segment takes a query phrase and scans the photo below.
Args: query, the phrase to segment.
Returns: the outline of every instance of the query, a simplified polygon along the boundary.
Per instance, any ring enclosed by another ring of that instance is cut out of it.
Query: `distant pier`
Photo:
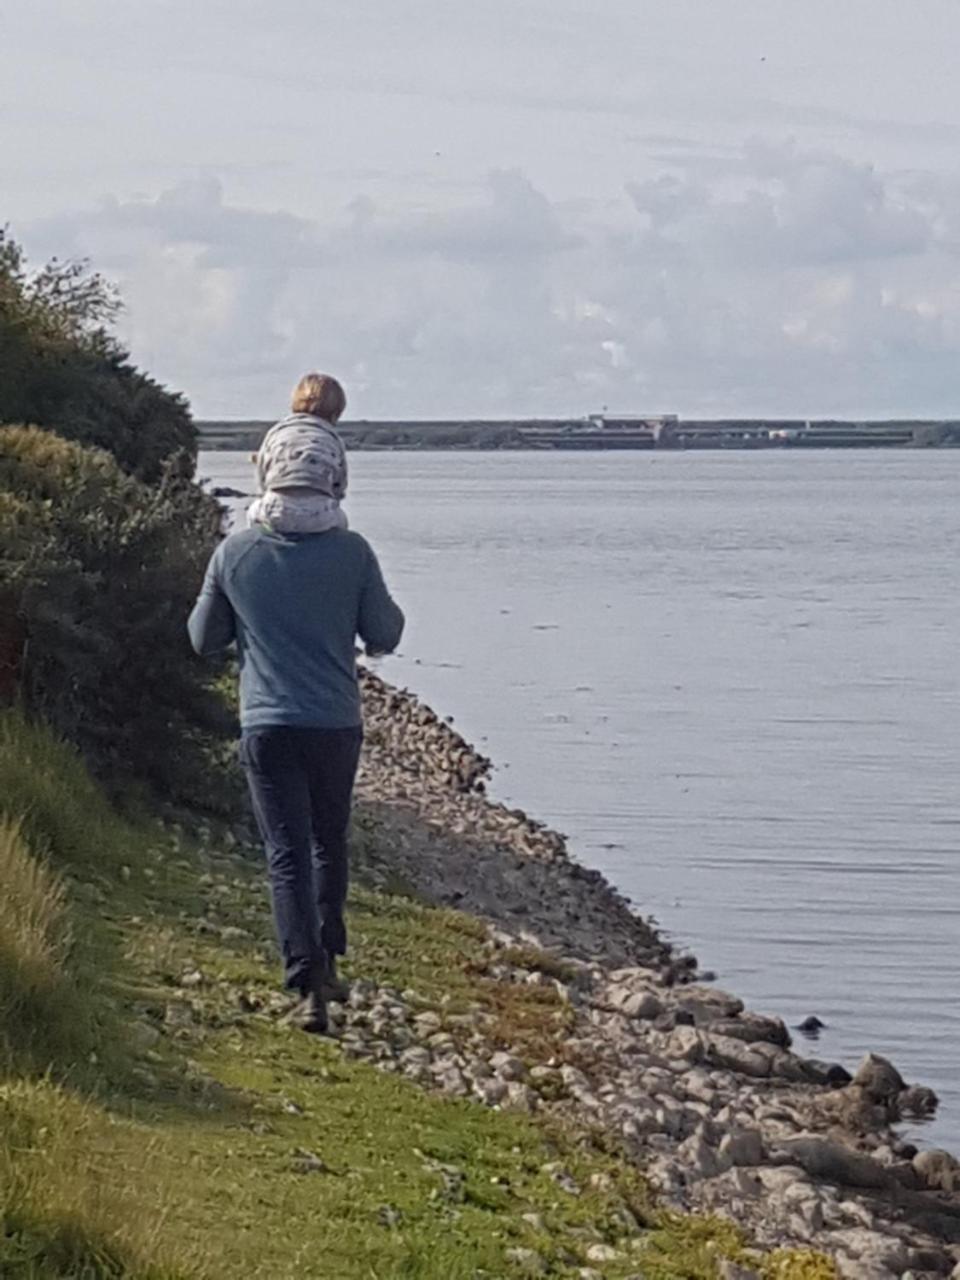
[[[343,422],[339,428],[348,448],[360,450],[629,450],[871,448],[960,447],[960,420],[907,420],[869,421],[752,419],[682,419],[675,415],[600,415],[580,418],[523,419],[503,420],[363,421]],[[197,423],[203,449],[257,449],[270,421],[201,421]]]

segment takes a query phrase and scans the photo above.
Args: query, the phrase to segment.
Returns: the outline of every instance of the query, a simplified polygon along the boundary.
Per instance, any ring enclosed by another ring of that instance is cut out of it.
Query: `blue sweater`
[[[372,652],[392,652],[400,641],[405,617],[387,591],[376,556],[364,538],[355,532],[338,529],[316,534],[280,534],[255,527],[227,536],[212,555],[201,591],[187,624],[194,650],[205,656],[236,643],[239,657],[241,725],[246,730],[276,726],[324,728],[356,727],[362,722],[355,658],[357,635]]]

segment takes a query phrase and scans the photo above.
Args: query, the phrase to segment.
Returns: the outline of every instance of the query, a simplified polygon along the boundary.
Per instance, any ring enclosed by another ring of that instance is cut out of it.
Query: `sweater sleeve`
[[[201,590],[187,623],[191,643],[195,651],[202,656],[208,656],[226,648],[236,639],[236,624],[233,609],[223,589],[221,578],[221,550],[218,546],[209,563]]]
[[[357,630],[369,653],[374,654],[392,653],[397,647],[403,632],[405,620],[403,612],[389,594],[378,560],[372,549],[368,547],[368,559],[365,581],[361,595]]]

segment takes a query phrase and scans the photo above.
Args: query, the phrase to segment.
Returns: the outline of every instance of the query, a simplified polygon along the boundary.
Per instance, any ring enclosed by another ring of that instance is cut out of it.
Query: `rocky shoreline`
[[[696,959],[669,946],[598,873],[572,860],[563,837],[522,812],[493,802],[484,793],[492,765],[418,698],[362,671],[367,740],[358,788],[358,832],[363,874],[382,887],[405,885],[428,902],[457,908],[486,922],[489,976],[500,983],[540,986],[563,1007],[563,1035],[532,1044],[500,1044],[482,1010],[465,1017],[418,1006],[413,996],[358,982],[338,1026],[345,1051],[450,1095],[563,1117],[610,1134],[643,1170],[667,1207],[730,1217],[762,1247],[814,1248],[834,1260],[838,1275],[866,1280],[960,1276],[960,1162],[944,1151],[920,1151],[896,1133],[899,1119],[929,1114],[937,1105],[931,1089],[907,1085],[890,1062],[869,1054],[854,1073],[795,1051],[781,1019],[751,1012],[698,971]],[[725,1263],[720,1272],[734,1280],[749,1280],[751,1269]],[[583,1275],[604,1274],[599,1255]]]

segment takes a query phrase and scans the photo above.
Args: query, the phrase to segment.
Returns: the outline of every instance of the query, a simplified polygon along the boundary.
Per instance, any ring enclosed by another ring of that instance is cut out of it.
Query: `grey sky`
[[[5,74],[0,86],[0,212],[34,256],[84,254],[120,282],[128,306],[121,325],[139,360],[190,396],[200,415],[270,415],[304,367],[339,371],[361,416],[586,412],[598,408],[715,413],[960,414],[960,169],[959,3],[945,0],[597,0],[274,0],[83,0],[31,0],[0,15]]]

